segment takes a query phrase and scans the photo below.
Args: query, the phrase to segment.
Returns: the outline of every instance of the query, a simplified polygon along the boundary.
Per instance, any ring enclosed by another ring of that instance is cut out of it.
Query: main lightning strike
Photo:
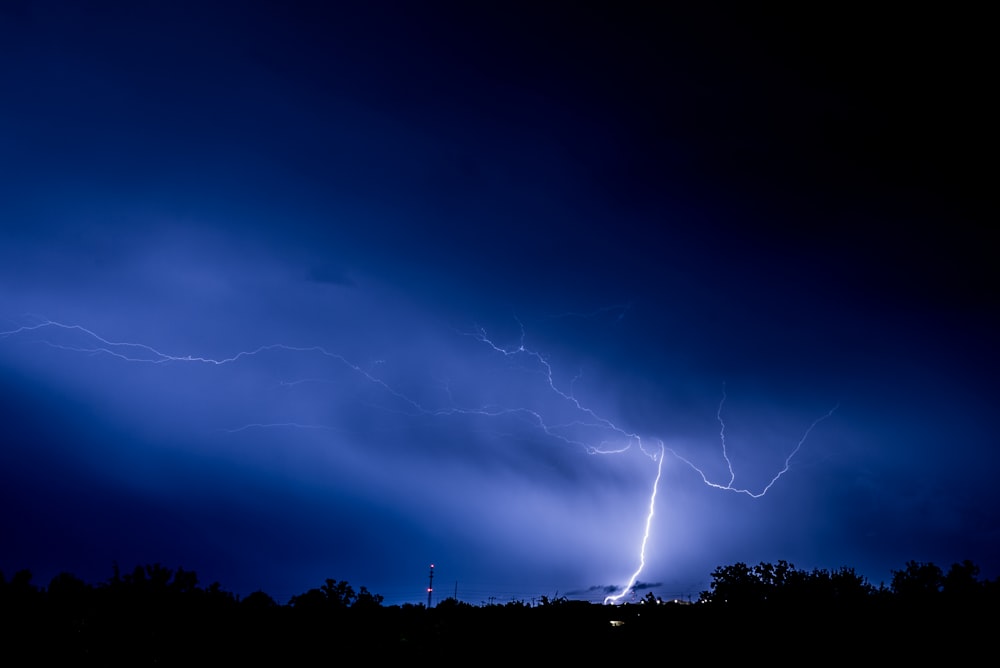
[[[641,543],[639,554],[639,565],[619,594],[606,596],[603,604],[608,604],[615,603],[627,594],[635,584],[638,578],[645,566],[645,552],[651,529],[651,525],[655,510],[655,503],[662,471],[663,461],[665,453],[665,448],[661,442],[661,450],[659,455],[656,459],[658,463],[657,473],[654,482],[649,505],[649,510],[647,515],[643,537]]]

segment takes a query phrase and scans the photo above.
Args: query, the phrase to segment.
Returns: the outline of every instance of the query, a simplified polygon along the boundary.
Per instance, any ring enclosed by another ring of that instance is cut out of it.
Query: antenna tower
[[[434,574],[434,564],[431,564],[430,567],[429,577],[429,581],[427,589],[427,608],[430,609],[432,600],[433,587],[432,586]]]

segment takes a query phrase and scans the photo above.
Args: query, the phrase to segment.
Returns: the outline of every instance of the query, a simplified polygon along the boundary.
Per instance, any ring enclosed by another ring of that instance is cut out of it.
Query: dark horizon
[[[454,646],[463,650],[478,646],[557,657],[621,657],[625,643],[630,654],[662,655],[665,644],[673,655],[741,659],[774,658],[778,651],[805,654],[818,648],[827,657],[849,659],[863,647],[866,655],[880,660],[941,651],[963,661],[982,656],[991,640],[982,611],[994,605],[1000,581],[981,581],[976,566],[968,562],[943,570],[934,565],[909,562],[887,588],[874,588],[851,570],[805,573],[780,562],[752,567],[739,563],[713,570],[711,590],[693,605],[660,600],[649,594],[636,604],[610,606],[543,596],[538,602],[515,601],[478,606],[447,599],[432,607],[422,605],[384,606],[379,595],[332,578],[281,605],[263,591],[240,599],[216,585],[199,586],[195,573],[150,565],[115,575],[112,580],[94,587],[70,575],[59,576],[48,589],[34,588],[22,572],[0,583],[0,610],[8,621],[4,656],[50,661],[125,662],[129,665],[170,665],[197,662],[314,662],[344,648],[341,642],[359,645],[380,658]],[[799,643],[787,649],[766,641],[778,633]],[[873,629],[902,627],[909,633],[872,634]],[[721,637],[726,641],[706,650],[706,640]]]
[[[388,602],[381,593],[358,584],[330,577],[282,602],[260,588],[245,595],[230,591],[222,582],[203,582],[195,570],[169,567],[156,562],[123,569],[116,561],[108,578],[89,582],[64,569],[47,582],[40,582],[28,568],[5,574],[0,570],[0,601],[3,605],[24,604],[24,597],[76,598],[74,605],[85,604],[85,598],[99,592],[132,590],[136,596],[148,597],[151,604],[164,592],[188,596],[214,595],[231,603],[248,605],[316,610],[315,605],[361,609],[401,607],[407,608],[546,607],[569,603],[587,603],[614,606],[644,604],[707,604],[746,611],[756,606],[841,606],[845,609],[853,606],[910,604],[921,607],[972,605],[997,596],[1000,579],[983,578],[979,565],[967,560],[947,566],[911,560],[892,571],[890,581],[876,584],[852,567],[845,565],[835,569],[801,569],[783,560],[753,564],[738,562],[718,566],[710,573],[710,585],[695,597],[661,596],[654,591],[661,583],[637,583],[628,597],[609,599],[615,587],[600,588],[603,592],[568,592],[504,598],[491,594],[477,604],[452,593],[428,586],[423,601]]]

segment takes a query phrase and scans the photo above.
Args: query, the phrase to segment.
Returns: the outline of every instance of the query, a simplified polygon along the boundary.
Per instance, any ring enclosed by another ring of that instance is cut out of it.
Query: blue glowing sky
[[[717,565],[785,559],[804,569],[853,566],[877,584],[910,559],[940,563],[973,559],[988,577],[1000,576],[996,435],[996,269],[986,229],[997,218],[981,167],[988,124],[984,22],[943,16],[866,17],[589,9],[497,3],[331,3],[287,9],[276,3],[24,3],[0,7],[0,413],[0,571],[30,568],[42,582],[63,569],[94,581],[109,577],[112,563],[182,566],[241,594],[261,588],[283,602],[333,576],[382,594],[388,603],[423,601],[428,563],[436,563],[439,592],[472,601],[564,594],[598,600],[634,573],[662,443],[665,456],[641,581],[661,596],[697,596]],[[728,454],[736,487],[760,492],[789,461],[788,471],[760,498],[706,486],[694,466],[719,485],[729,483]]]

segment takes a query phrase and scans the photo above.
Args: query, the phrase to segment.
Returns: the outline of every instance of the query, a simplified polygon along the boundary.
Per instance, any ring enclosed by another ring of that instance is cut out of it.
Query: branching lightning
[[[494,350],[506,356],[524,355],[534,359],[543,367],[549,389],[593,420],[594,425],[609,429],[623,437],[624,445],[609,449],[606,444],[584,446],[589,454],[620,454],[630,449],[636,443],[642,452],[657,462],[657,472],[650,495],[649,506],[645,527],[639,550],[639,566],[619,593],[605,598],[604,603],[615,603],[625,596],[634,585],[645,566],[645,552],[650,533],[664,457],[667,452],[693,469],[707,486],[715,489],[748,495],[755,499],[763,497],[780,478],[790,470],[792,460],[798,453],[817,424],[832,416],[839,404],[812,422],[791,452],[787,456],[782,467],[758,493],[746,488],[733,487],[736,475],[727,450],[725,438],[726,426],[722,416],[722,410],[726,400],[725,385],[717,411],[717,419],[720,424],[720,438],[723,456],[730,474],[729,483],[721,484],[711,481],[703,471],[688,459],[659,441],[659,450],[650,451],[643,443],[642,438],[637,434],[626,431],[582,404],[572,393],[567,393],[559,389],[554,381],[552,368],[546,357],[538,352],[525,347],[525,332],[522,324],[520,344],[513,348],[503,348],[487,337],[485,330],[480,329],[473,335]],[[539,415],[540,425],[546,432],[550,432]]]
[[[725,389],[723,386],[723,395],[717,411],[717,419],[720,424],[720,438],[723,457],[727,465],[730,476],[729,483],[722,484],[711,481],[703,471],[689,460],[668,447],[671,454],[694,470],[701,478],[704,484],[716,489],[743,494],[755,499],[763,497],[779,479],[789,471],[792,460],[800,450],[814,428],[821,422],[831,417],[840,405],[836,405],[826,413],[813,421],[804,433],[796,445],[787,456],[782,467],[759,492],[754,492],[747,488],[734,487],[735,473],[726,446],[725,435],[726,427],[722,415],[722,409],[726,399]]]
[[[581,403],[571,392],[562,391],[556,384],[552,367],[547,358],[542,353],[525,347],[525,332],[522,324],[520,343],[514,348],[503,348],[490,339],[484,329],[480,328],[470,335],[506,357],[524,356],[536,361],[543,370],[548,388],[563,401],[567,402],[590,421],[575,421],[569,424],[547,426],[542,416],[534,411],[528,411],[538,419],[539,425],[546,434],[581,446],[590,454],[617,454],[627,451],[636,443],[642,452],[655,461],[658,454],[657,450],[649,451],[644,445],[640,436],[625,430]],[[575,441],[569,441],[553,431],[558,427],[579,426],[603,429],[619,435],[625,444],[612,444],[607,441],[602,441],[596,444],[588,444]]]
[[[495,342],[482,327],[465,333],[495,353],[512,360],[524,359],[541,371],[546,390],[580,417],[557,423],[550,423],[541,411],[527,406],[484,405],[476,407],[460,407],[453,402],[443,407],[429,408],[354,362],[321,346],[298,346],[276,343],[238,352],[229,357],[215,358],[193,355],[172,355],[142,343],[110,340],[83,326],[45,320],[0,332],[0,339],[26,334],[52,330],[81,335],[89,345],[71,345],[42,339],[42,343],[58,349],[95,355],[106,355],[124,362],[161,365],[188,363],[219,366],[233,364],[273,351],[318,355],[333,360],[401,402],[409,414],[439,417],[464,415],[494,418],[505,416],[520,416],[548,437],[582,449],[590,455],[611,455],[624,453],[635,447],[658,465],[650,496],[644,530],[638,553],[638,566],[619,593],[605,597],[604,603],[616,603],[634,587],[646,564],[646,548],[650,536],[664,460],[667,452],[698,474],[705,485],[714,489],[746,495],[754,499],[762,498],[787,471],[816,425],[832,416],[838,405],[812,422],[784,461],[783,467],[758,491],[735,485],[736,475],[726,444],[726,426],[722,413],[727,398],[724,385],[716,416],[720,426],[719,434],[722,454],[730,476],[727,483],[713,482],[700,467],[658,439],[652,439],[656,446],[647,445],[639,434],[626,430],[582,403],[572,389],[579,376],[572,380],[568,391],[560,387],[548,358],[540,352],[527,347],[524,325],[520,323],[520,338],[517,345],[508,348]],[[221,431],[237,433],[253,429],[287,428],[300,429],[336,429],[327,425],[288,422],[252,423]],[[580,429],[612,435],[592,442],[574,436]],[[329,382],[322,378],[301,378],[281,381],[281,386],[290,387],[300,384]],[[628,307],[616,307],[624,312]],[[450,398],[450,388],[445,387]]]

